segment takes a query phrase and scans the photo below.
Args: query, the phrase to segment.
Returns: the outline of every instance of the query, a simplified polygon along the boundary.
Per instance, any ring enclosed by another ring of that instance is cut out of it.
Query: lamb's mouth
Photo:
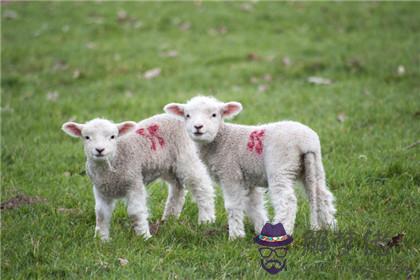
[[[97,158],[103,158],[106,156],[103,154],[95,154],[94,157]]]
[[[199,132],[198,131],[193,133],[195,134],[193,135],[197,136],[201,136],[205,133]]]

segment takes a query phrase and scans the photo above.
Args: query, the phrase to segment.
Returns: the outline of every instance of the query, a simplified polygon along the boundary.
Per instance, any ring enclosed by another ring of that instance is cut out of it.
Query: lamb
[[[84,143],[84,149],[87,160],[86,165],[87,173],[93,183],[93,190],[95,198],[96,222],[95,235],[100,237],[104,241],[109,240],[109,230],[112,213],[116,200],[120,198],[126,199],[128,214],[133,222],[135,233],[147,239],[151,237],[149,229],[145,186],[159,177],[169,183],[168,195],[162,219],[166,220],[171,215],[178,217],[182,210],[185,197],[184,185],[188,186],[199,208],[199,223],[215,222],[214,199],[214,190],[205,166],[199,158],[198,153],[194,144],[185,131],[183,122],[167,114],[161,114],[137,123],[129,121],[116,124],[104,119],[95,119],[83,124],[68,122],[63,125],[62,129],[71,136],[81,138]]]
[[[237,102],[223,103],[212,97],[198,96],[191,99],[185,104],[172,103],[165,106],[163,111],[184,118],[189,136],[195,141],[199,150],[201,159],[206,163],[211,175],[221,186],[223,191],[226,210],[228,214],[229,234],[230,239],[240,238],[245,236],[243,220],[245,210],[254,225],[255,230],[258,234],[268,219],[263,200],[263,193],[260,187],[268,187],[269,193],[275,212],[274,223],[282,222],[288,234],[292,234],[297,210],[297,201],[293,187],[296,180],[302,179],[310,204],[310,220],[311,228],[315,230],[326,228],[336,229],[334,197],[327,187],[321,156],[321,150],[319,137],[312,129],[300,123],[291,121],[284,121],[256,126],[252,126],[224,123],[224,119],[232,118],[242,110],[242,105]]]

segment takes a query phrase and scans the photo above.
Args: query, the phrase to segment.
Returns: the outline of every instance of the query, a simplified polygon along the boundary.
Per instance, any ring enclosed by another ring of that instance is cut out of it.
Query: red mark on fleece
[[[264,130],[254,130],[249,136],[249,140],[247,145],[248,149],[248,150],[252,152],[254,149],[255,147],[255,151],[258,153],[256,154],[261,154],[263,150],[263,142],[262,142],[265,132]]]
[[[158,134],[159,126],[156,124],[147,127],[147,129],[141,128],[136,131],[136,133],[140,135],[145,137],[150,140],[151,144],[151,149],[156,151],[157,145],[156,143],[158,142],[161,147],[163,147],[165,143],[164,139]]]

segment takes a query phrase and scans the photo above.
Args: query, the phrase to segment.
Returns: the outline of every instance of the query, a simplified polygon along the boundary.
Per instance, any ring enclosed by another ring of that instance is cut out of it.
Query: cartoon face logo
[[[293,242],[293,238],[285,232],[284,226],[280,223],[273,225],[269,223],[266,223],[261,231],[261,234],[257,235],[254,239],[255,243],[260,244],[259,251],[261,267],[265,270],[271,274],[276,274],[283,270],[287,270],[286,264],[287,262],[286,257],[288,250],[287,244],[288,245]]]
[[[259,252],[261,259],[260,263],[263,269],[272,274],[276,274],[281,271],[283,270],[287,270],[286,265],[287,259],[285,259],[285,257],[287,253],[288,248],[286,247],[271,248],[269,247],[261,247],[259,248]]]

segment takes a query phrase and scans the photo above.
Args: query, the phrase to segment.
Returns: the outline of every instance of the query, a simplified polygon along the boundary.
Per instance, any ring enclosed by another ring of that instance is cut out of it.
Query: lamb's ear
[[[169,103],[171,104],[167,104],[164,108],[164,111],[169,114],[173,114],[174,115],[183,117],[184,115],[184,106],[183,104],[175,103]]]
[[[135,128],[136,124],[135,122],[131,121],[128,121],[124,122],[117,124],[117,127],[119,132],[119,136],[121,136],[129,132]]]
[[[64,132],[73,137],[80,137],[83,126],[83,124],[79,124],[74,122],[67,122],[63,124],[62,129]]]
[[[242,111],[242,105],[238,102],[227,102],[229,103],[224,103],[222,107],[222,112],[223,118],[232,118],[238,114]]]

